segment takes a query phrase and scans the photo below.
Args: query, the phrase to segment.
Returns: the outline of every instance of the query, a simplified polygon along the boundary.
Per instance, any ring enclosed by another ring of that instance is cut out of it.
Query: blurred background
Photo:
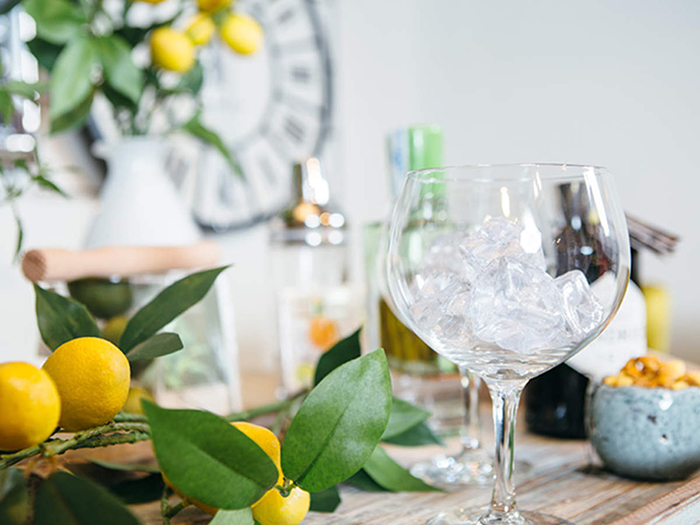
[[[670,298],[672,354],[699,361],[698,288],[693,276],[700,262],[697,202],[700,186],[695,157],[700,137],[700,70],[696,53],[700,46],[700,4],[691,0],[564,3],[551,1],[507,2],[385,0],[381,2],[333,0],[240,0],[240,10],[258,19],[265,37],[255,55],[225,55],[212,45],[199,56],[204,72],[202,121],[217,131],[238,156],[243,173],[251,181],[259,208],[250,205],[252,197],[211,178],[223,161],[203,158],[202,146],[187,137],[172,138],[185,160],[173,179],[206,238],[217,242],[225,262],[234,264],[227,277],[241,369],[264,372],[279,371],[279,337],[269,219],[292,201],[293,163],[311,155],[321,157],[332,201],[347,221],[349,282],[361,290],[365,284],[362,228],[366,223],[385,219],[391,204],[386,134],[396,128],[428,122],[442,127],[444,164],[531,162],[581,163],[607,166],[614,176],[627,213],[682,237],[677,254],[661,258],[647,252],[640,254],[639,271],[644,282],[661,285]],[[90,145],[113,137],[102,110],[95,105],[86,131],[82,125],[52,136],[39,127],[23,130],[37,138],[42,163],[50,166],[51,179],[70,195],[69,199],[33,188],[14,203],[23,223],[23,248],[82,248],[99,207],[98,193],[108,172]],[[39,341],[31,289],[13,258],[18,234],[10,205],[0,207],[0,360],[31,360]],[[19,66],[19,79],[34,81],[26,49],[19,56],[9,39],[11,30],[24,41],[33,39],[36,30],[20,6],[3,17],[3,59]],[[285,150],[267,162],[244,139],[264,136],[268,148]],[[288,100],[289,114],[268,110],[279,100]],[[161,205],[157,192],[146,201],[156,216]],[[222,201],[239,211],[217,211]],[[133,7],[166,9],[164,4]],[[298,60],[289,56],[299,46]]]

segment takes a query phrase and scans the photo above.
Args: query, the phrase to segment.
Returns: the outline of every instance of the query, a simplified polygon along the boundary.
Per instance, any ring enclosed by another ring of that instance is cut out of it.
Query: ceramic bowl
[[[700,387],[691,387],[681,390],[672,390],[663,388],[621,387],[599,385],[592,396],[590,410],[591,423],[590,436],[591,443],[607,468],[616,474],[635,479],[661,481],[686,478],[700,467]]]

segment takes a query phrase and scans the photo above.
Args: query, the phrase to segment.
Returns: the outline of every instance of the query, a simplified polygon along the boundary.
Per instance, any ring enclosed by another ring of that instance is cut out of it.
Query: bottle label
[[[604,377],[617,374],[624,366],[629,359],[638,357],[647,353],[646,328],[646,310],[644,297],[641,291],[634,283],[630,282],[621,306],[615,318],[599,337],[588,346],[567,361],[567,364],[579,372],[596,381],[601,381]],[[596,282],[591,286],[595,292]]]

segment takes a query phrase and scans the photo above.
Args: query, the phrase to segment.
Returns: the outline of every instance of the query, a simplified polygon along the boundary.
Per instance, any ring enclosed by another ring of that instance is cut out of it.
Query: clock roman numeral
[[[270,162],[269,158],[263,154],[258,157],[258,163],[268,182],[271,186],[275,185],[277,181],[277,177],[274,169]]]
[[[287,22],[294,17],[295,13],[291,8],[280,13],[277,20],[279,24],[283,24]]]
[[[295,82],[304,83],[304,84],[309,82],[311,76],[311,72],[307,68],[303,66],[294,66],[291,71],[292,78]]]
[[[299,121],[292,116],[287,116],[284,121],[283,128],[287,135],[297,143],[301,143],[303,141],[305,133],[305,129]]]

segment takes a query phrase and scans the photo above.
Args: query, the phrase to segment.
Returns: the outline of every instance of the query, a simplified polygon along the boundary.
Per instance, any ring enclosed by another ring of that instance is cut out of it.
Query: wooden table
[[[688,525],[700,523],[700,474],[686,481],[663,483],[648,483],[625,480],[590,465],[588,444],[583,441],[569,441],[550,439],[522,433],[518,438],[517,449],[518,459],[530,462],[534,468],[530,477],[518,484],[518,504],[522,509],[535,510],[565,518],[580,525],[592,524],[639,525],[643,524]],[[397,525],[420,524],[442,511],[456,510],[461,507],[485,505],[489,501],[490,489],[469,488],[457,493],[398,494],[361,492],[350,487],[343,487],[341,491],[343,503],[334,514],[310,513],[303,524],[344,525]],[[99,457],[108,461],[135,462],[153,461],[149,442],[130,445],[70,453],[74,457]],[[390,455],[405,465],[446,451],[440,447],[403,448],[389,446]],[[158,525],[162,523],[159,512],[159,503],[155,502],[131,507],[146,525]],[[190,525],[207,523],[210,518],[194,508],[188,508],[173,519],[173,525]],[[448,452],[457,451],[459,446],[455,440],[448,444]]]

